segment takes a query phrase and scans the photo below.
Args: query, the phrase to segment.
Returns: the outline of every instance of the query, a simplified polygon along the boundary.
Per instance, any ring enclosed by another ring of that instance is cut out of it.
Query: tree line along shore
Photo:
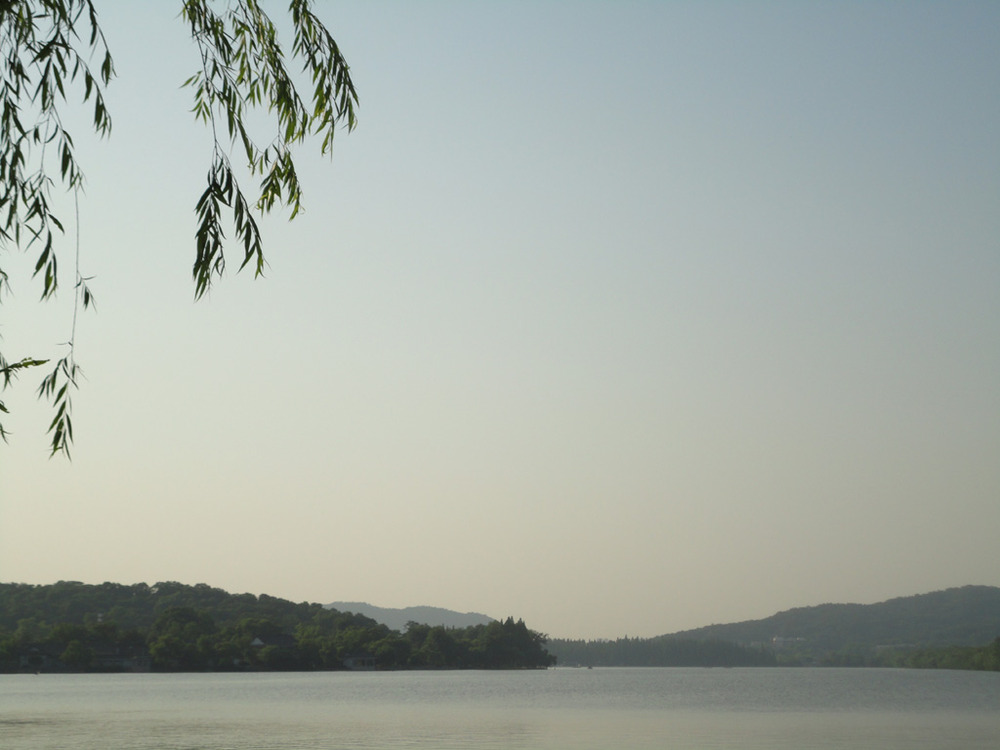
[[[820,619],[833,627],[846,612],[858,623],[857,605],[829,605],[786,612],[765,620],[706,628],[702,638],[692,632],[654,637],[586,641],[549,638],[514,618],[463,627],[449,627],[412,622],[396,631],[372,618],[313,603],[297,603],[266,595],[234,594],[202,584],[193,586],[177,583],[135,584],[60,582],[52,585],[0,584],[0,672],[205,671],[379,669],[519,669],[564,666],[660,666],[737,667],[810,666],[891,667],[1000,670],[1000,637],[984,645],[900,643],[884,645],[860,643],[831,648],[835,642],[818,638]],[[885,603],[897,607],[905,605],[911,628],[915,618],[914,601],[927,604],[939,623],[945,610],[953,637],[967,639],[992,628],[994,590],[987,587],[967,587]],[[767,642],[750,639],[779,625],[787,629],[790,624],[813,637],[780,637]],[[861,608],[879,614],[886,605],[867,605]]]
[[[235,595],[201,584],[192,586],[176,583],[121,585],[62,582],[52,585],[0,584],[0,671],[207,671],[365,669],[517,669],[550,667],[556,660],[545,648],[546,637],[512,618],[464,628],[449,628],[412,623],[401,633],[362,615],[325,608],[321,604],[295,603],[269,596]]]

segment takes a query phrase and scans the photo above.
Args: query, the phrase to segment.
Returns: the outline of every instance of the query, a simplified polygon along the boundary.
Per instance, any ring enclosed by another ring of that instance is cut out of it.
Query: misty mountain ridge
[[[720,640],[747,645],[758,645],[771,648],[778,652],[785,650],[816,654],[841,651],[854,648],[964,646],[981,646],[1000,636],[1000,587],[968,585],[924,594],[895,598],[872,604],[824,604],[785,610],[763,619],[724,624],[716,624],[659,636],[664,639]]]
[[[415,606],[400,608],[379,607],[363,602],[352,602],[336,601],[323,606],[330,609],[362,615],[399,632],[405,632],[407,622],[415,622],[424,625],[452,628],[463,628],[478,625],[487,625],[496,619],[480,613],[471,612],[463,613],[443,608],[428,606]]]

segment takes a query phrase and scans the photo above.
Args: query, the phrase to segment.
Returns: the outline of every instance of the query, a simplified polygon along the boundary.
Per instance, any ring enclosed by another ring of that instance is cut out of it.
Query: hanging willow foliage
[[[256,0],[182,0],[181,18],[188,26],[197,51],[196,71],[184,83],[193,93],[195,117],[209,125],[214,143],[206,186],[195,205],[197,221],[193,273],[195,298],[201,298],[225,269],[225,225],[230,222],[242,252],[241,269],[251,264],[259,276],[265,265],[262,239],[254,216],[285,206],[293,219],[301,209],[302,192],[291,149],[311,135],[319,139],[321,155],[330,154],[337,128],[354,129],[358,99],[348,66],[330,32],[312,11],[312,0],[290,0],[288,11],[293,33],[290,57],[283,52],[275,25]],[[33,275],[41,280],[41,299],[50,299],[59,288],[58,237],[65,234],[64,222],[51,210],[52,191],[57,187],[78,195],[84,176],[75,156],[71,134],[64,129],[59,112],[70,86],[82,87],[83,101],[93,107],[93,128],[100,137],[110,136],[112,123],[103,92],[116,73],[93,0],[0,0],[0,244],[38,252]],[[68,455],[72,441],[71,394],[76,388],[79,370],[74,358],[76,311],[93,306],[94,297],[79,269],[79,241],[77,237],[73,324],[66,354],[43,380],[37,394],[51,402],[56,413],[49,427],[51,453]],[[0,393],[25,369],[44,366],[49,360],[29,357],[8,361],[0,351]],[[262,147],[249,135],[246,119],[257,111],[273,119],[277,135]],[[237,180],[229,155],[234,149],[259,185],[248,197]],[[0,267],[0,303],[9,289],[9,275]],[[308,89],[295,85],[296,77],[308,80]],[[302,71],[294,77],[288,68],[294,62]],[[0,422],[0,439],[9,436]],[[0,400],[0,413],[8,412]]]

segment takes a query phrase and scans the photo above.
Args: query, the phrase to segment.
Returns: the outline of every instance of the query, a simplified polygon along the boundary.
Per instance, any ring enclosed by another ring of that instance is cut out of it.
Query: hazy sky
[[[87,375],[76,398],[74,461],[46,458],[48,410],[34,402],[35,374],[6,393],[12,442],[0,448],[0,581],[33,583],[173,580],[308,601],[356,600],[391,607],[424,604],[525,619],[530,627],[561,637],[647,636],[830,601],[870,602],[964,584],[1000,584],[1000,4],[993,2],[318,2],[317,8],[348,56],[361,98],[359,129],[338,137],[332,162],[318,157],[318,142],[298,151],[307,211],[293,222],[266,220],[267,279],[231,274],[202,302],[193,303],[194,211],[210,162],[210,133],[190,118],[190,94],[178,86],[195,68],[197,56],[173,3],[105,1],[98,4],[120,75],[107,94],[115,126],[109,142],[87,136],[88,109],[71,116],[89,189],[81,205],[82,264],[99,304],[79,322],[77,359]],[[5,356],[60,357],[71,319],[70,276],[57,303],[38,305],[39,284],[28,280],[34,257],[2,251],[15,293],[0,308]],[[71,271],[72,245],[65,242],[62,268]]]

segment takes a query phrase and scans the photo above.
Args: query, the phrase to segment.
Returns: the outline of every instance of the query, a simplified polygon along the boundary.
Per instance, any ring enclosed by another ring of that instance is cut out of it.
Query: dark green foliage
[[[91,624],[101,621],[116,623],[119,627],[149,630],[165,612],[177,609],[188,609],[210,612],[214,621],[220,626],[231,626],[245,619],[274,621],[280,629],[288,630],[317,613],[327,612],[318,604],[296,603],[266,595],[234,594],[204,584],[190,585],[173,582],[163,582],[150,586],[144,583],[129,585],[106,583],[95,585],[62,581],[55,584],[40,586],[24,584],[0,584],[0,628],[13,629],[21,619],[34,617],[52,623]]]
[[[553,639],[548,646],[561,664],[591,666],[707,667],[720,666],[730,667],[743,666],[775,666],[777,662],[772,652],[761,648],[748,648],[733,643],[716,640],[696,640],[662,636],[646,639],[625,637],[614,640],[603,640],[593,641]]]
[[[529,629],[523,621],[509,617],[505,620],[463,628],[449,628],[410,623],[404,635],[411,648],[406,665],[423,668],[441,668],[455,666],[462,668],[491,669],[540,668],[554,665],[557,659],[546,650],[547,637]]]
[[[528,665],[537,667],[548,666],[556,663],[556,657],[550,654],[546,648],[548,639],[543,635],[528,629],[522,619],[515,622],[509,617],[502,623],[498,622],[477,626],[471,629],[477,635],[473,644],[473,660],[485,668],[511,668],[518,665]]]
[[[952,669],[1000,671],[1000,636],[986,646],[947,646],[918,648],[905,646],[878,649],[874,651],[867,649],[849,649],[829,655],[823,660],[824,665],[837,666],[860,666],[935,669]]]
[[[81,640],[72,640],[67,645],[66,649],[60,654],[59,659],[69,666],[84,670],[88,669],[92,666],[95,656],[93,648],[86,646]]]
[[[54,667],[63,671],[116,671],[149,667],[145,634],[135,630],[123,630],[113,623],[99,622],[89,625],[61,622],[51,626],[39,618],[30,617],[19,620],[15,629],[0,626],[0,671],[46,670]]]
[[[111,670],[151,668],[158,671],[342,669],[350,657],[374,658],[378,668],[531,668],[551,666],[555,659],[544,649],[545,637],[527,628],[523,621],[507,621],[456,629],[412,624],[403,635],[363,615],[327,609],[318,604],[296,603],[265,595],[233,594],[202,584],[190,586],[172,582],[133,585],[62,582],[48,586],[0,583],[0,671],[37,670]]]

